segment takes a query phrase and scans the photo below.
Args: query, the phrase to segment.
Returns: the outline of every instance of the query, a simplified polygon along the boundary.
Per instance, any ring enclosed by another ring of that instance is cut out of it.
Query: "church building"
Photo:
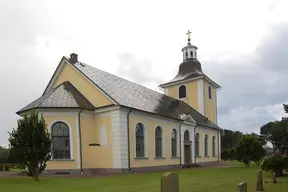
[[[170,169],[195,164],[204,166],[221,161],[221,148],[220,144],[222,129],[217,126],[217,92],[221,87],[202,72],[201,64],[197,58],[197,46],[190,44],[190,33],[188,30],[188,44],[182,49],[183,59],[177,74],[171,81],[158,85],[163,93],[158,92],[96,68],[78,60],[78,55],[73,53],[68,57],[63,57],[55,71],[43,93],[40,97],[17,112],[18,115],[23,116],[33,110],[43,115],[52,139],[52,155],[51,160],[47,162],[46,172],[52,174],[66,173],[72,174],[123,173]]]

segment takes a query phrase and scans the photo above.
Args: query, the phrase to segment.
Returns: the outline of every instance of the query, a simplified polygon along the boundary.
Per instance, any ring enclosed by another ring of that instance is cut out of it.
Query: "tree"
[[[251,135],[246,134],[248,135],[243,135],[240,140],[239,144],[236,148],[236,159],[241,162],[243,162],[248,168],[252,160],[253,161],[259,163],[263,157],[264,157],[266,152],[265,151],[257,136]]]
[[[27,175],[32,177],[35,181],[39,181],[39,176],[42,171],[46,169],[46,162],[50,159],[51,155],[51,143],[50,135],[47,130],[46,126],[45,121],[42,115],[40,117],[37,112],[33,111],[25,116],[17,122],[18,126],[15,130],[14,127],[9,135],[10,148],[14,150],[16,155],[20,162],[24,164],[28,169]]]
[[[229,149],[222,149],[221,154],[221,159],[222,159],[226,162],[229,158]]]
[[[284,176],[283,171],[283,169],[288,168],[286,167],[287,159],[279,155],[272,155],[274,156],[270,157],[263,162],[262,167],[263,170],[269,172],[274,173],[278,176]]]
[[[0,146],[0,164],[7,163],[9,154],[9,150],[5,148]]]
[[[264,125],[260,128],[260,132],[263,139],[267,142],[271,142],[272,146],[273,144],[274,153],[277,149],[282,155],[286,153],[287,157],[288,155],[288,119],[283,117],[281,121],[278,121],[270,122]],[[283,106],[286,113],[288,112],[288,105],[286,105],[284,104]]]

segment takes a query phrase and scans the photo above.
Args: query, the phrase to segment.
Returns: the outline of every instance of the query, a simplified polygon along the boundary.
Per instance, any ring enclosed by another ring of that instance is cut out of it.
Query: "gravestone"
[[[272,183],[277,183],[276,177],[276,173],[273,173],[272,178]]]
[[[247,192],[247,183],[245,182],[241,182],[243,183],[239,183],[238,186],[238,192]]]
[[[164,174],[163,173],[161,180],[161,192],[179,192],[179,184],[178,175],[174,173],[169,172]]]
[[[262,174],[262,170],[258,170],[257,177],[257,184],[256,191],[263,191],[264,190],[263,185]]]

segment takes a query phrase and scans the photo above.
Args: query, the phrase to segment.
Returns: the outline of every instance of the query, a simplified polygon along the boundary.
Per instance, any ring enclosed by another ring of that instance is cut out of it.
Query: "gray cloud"
[[[288,43],[288,22],[269,26],[269,35],[265,36],[256,50],[250,54],[238,59],[236,58],[220,64],[212,61],[208,61],[208,65],[217,65],[217,70],[212,70],[208,68],[205,72],[214,76],[216,81],[223,87],[218,94],[219,102],[219,108],[218,112],[219,116],[219,124],[226,128],[235,128],[245,132],[259,132],[260,125],[261,126],[269,121],[275,120],[275,112],[280,115],[283,110],[281,103],[288,103],[288,85],[287,87],[288,77],[286,74],[288,70],[288,56],[286,47]],[[279,112],[274,111],[276,105]]]
[[[0,85],[1,89],[0,104],[0,145],[6,145],[8,135],[7,131],[16,126],[18,116],[14,113],[20,108],[39,96],[43,90],[48,76],[45,72],[45,69],[42,68],[40,60],[33,53],[33,49],[35,46],[35,37],[47,31],[48,25],[43,13],[41,15],[39,7],[41,5],[40,1],[35,2],[32,4],[28,4],[18,0],[16,4],[9,1],[0,1],[0,5],[1,9],[0,14],[0,21],[1,25],[0,36],[0,51],[1,55],[0,60],[1,65],[0,76]]]
[[[220,126],[227,129],[239,130],[243,132],[259,132],[260,126],[283,115],[282,103],[288,102],[288,86],[285,85],[288,81],[288,77],[286,74],[288,70],[288,54],[286,54],[286,47],[288,43],[288,22],[269,26],[269,35],[263,38],[257,49],[248,55],[223,61],[213,60],[202,62],[203,71],[223,87],[218,94],[218,121]],[[163,79],[156,79],[160,77],[150,75],[152,64],[151,62],[139,61],[132,55],[127,53],[118,56],[119,63],[118,70],[118,74],[128,77],[135,82],[146,85],[152,85],[156,86],[164,82]]]
[[[117,67],[117,74],[124,77],[128,78],[134,82],[140,84],[146,84],[158,82],[162,82],[164,81],[161,77],[157,75],[153,75],[153,65],[154,65],[151,61],[145,60],[141,61],[131,54],[127,53],[122,53],[117,55],[117,57],[119,64]]]

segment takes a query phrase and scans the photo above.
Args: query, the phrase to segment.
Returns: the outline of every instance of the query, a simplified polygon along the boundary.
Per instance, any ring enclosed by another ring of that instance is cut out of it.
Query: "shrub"
[[[0,172],[3,172],[3,169],[4,167],[4,171],[9,171],[10,169],[8,165],[4,164],[0,164]]]
[[[276,155],[273,156],[264,160],[264,161],[262,165],[262,169],[265,171],[269,172],[276,173],[277,176],[283,176],[283,170],[285,167],[287,162],[286,162],[287,160],[283,157]]]

